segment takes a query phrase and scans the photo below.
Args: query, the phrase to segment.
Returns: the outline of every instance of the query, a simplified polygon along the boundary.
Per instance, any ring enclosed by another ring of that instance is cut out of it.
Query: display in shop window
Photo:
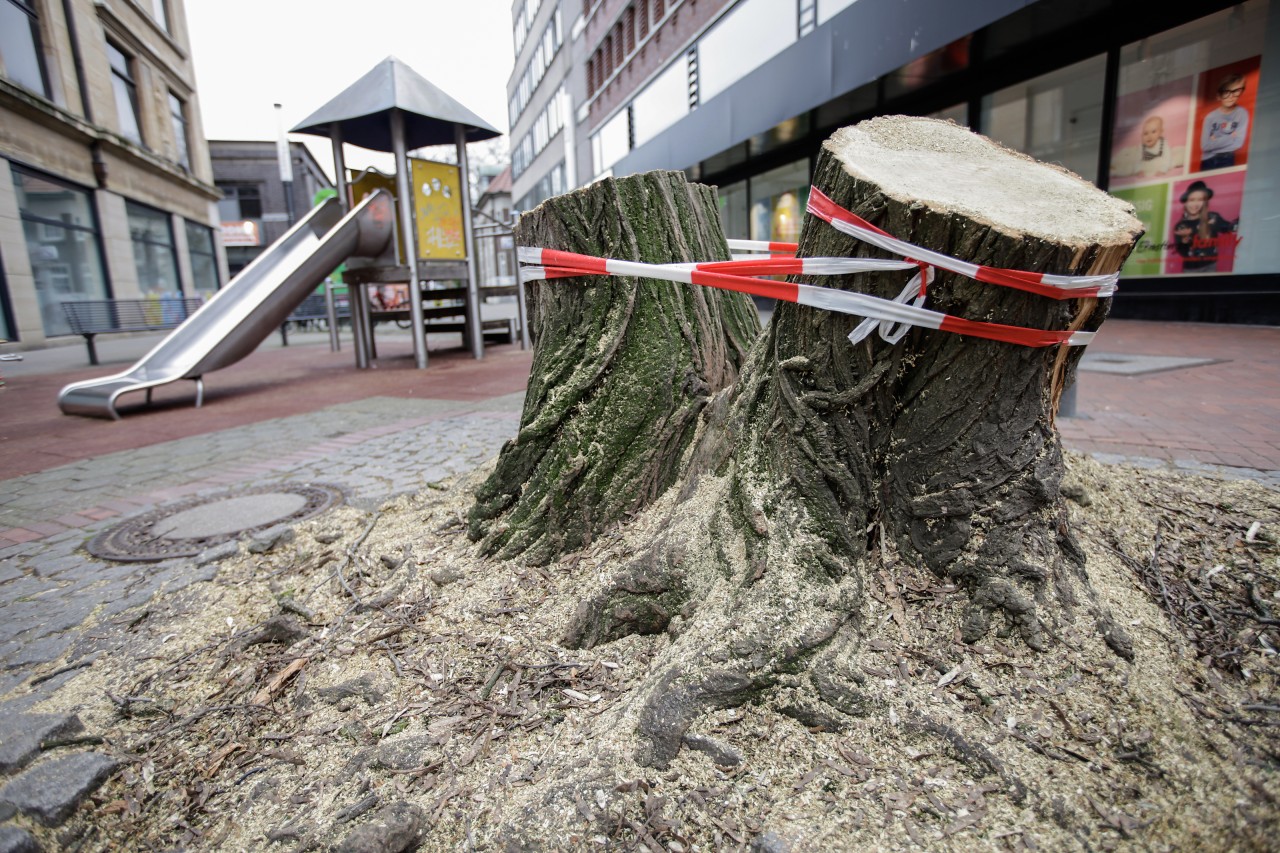
[[[1166,244],[1163,238],[1166,232],[1168,183],[1158,183],[1113,190],[1112,194],[1133,205],[1136,218],[1142,223],[1144,231],[1121,271],[1124,277],[1161,275],[1165,259]]]
[[[1251,129],[1255,105],[1260,63],[1260,57],[1253,58],[1217,67],[1201,74],[1197,100],[1197,134],[1193,140],[1193,158],[1198,172],[1247,165]]]
[[[1190,114],[1194,98],[1194,78],[1188,77],[1121,96],[1117,99],[1110,174],[1113,188],[1153,179],[1177,177],[1186,174]]]
[[[1240,239],[1238,228],[1245,173],[1244,169],[1174,183],[1172,191],[1178,202],[1171,210],[1166,257],[1166,273],[1174,274],[1193,273],[1224,273],[1233,271],[1236,247]]]

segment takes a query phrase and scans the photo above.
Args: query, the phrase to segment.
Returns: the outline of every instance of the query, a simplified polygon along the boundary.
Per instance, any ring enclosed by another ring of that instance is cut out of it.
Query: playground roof
[[[333,126],[339,126],[343,142],[372,150],[394,152],[390,120],[391,110],[398,109],[404,113],[405,145],[407,150],[455,142],[455,125],[462,124],[466,129],[466,141],[475,142],[499,136],[500,132],[396,58],[389,56],[334,98],[296,126],[290,132],[330,137]]]

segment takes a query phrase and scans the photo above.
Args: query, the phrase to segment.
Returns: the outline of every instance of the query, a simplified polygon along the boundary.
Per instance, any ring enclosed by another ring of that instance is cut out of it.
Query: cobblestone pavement
[[[0,820],[19,810],[46,824],[60,823],[116,766],[109,757],[87,750],[56,750],[41,758],[41,744],[82,730],[75,715],[32,714],[29,709],[69,681],[101,654],[120,648],[128,635],[85,637],[83,625],[105,625],[124,611],[213,576],[217,564],[189,558],[147,563],[119,563],[92,558],[81,547],[94,535],[124,518],[176,500],[271,484],[316,482],[339,486],[350,504],[372,509],[390,497],[472,469],[493,456],[518,427],[522,392],[474,402],[373,397],[312,412],[108,454],[0,483],[0,527],[7,530],[0,552],[0,786]],[[7,845],[8,836],[26,832],[13,825],[0,826],[0,850],[23,849]]]

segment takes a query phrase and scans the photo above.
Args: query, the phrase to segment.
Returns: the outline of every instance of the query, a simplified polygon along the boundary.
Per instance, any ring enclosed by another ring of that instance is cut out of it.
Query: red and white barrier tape
[[[729,250],[753,254],[734,255],[732,261],[659,265],[600,258],[548,249],[519,247],[519,261],[535,265],[521,268],[523,281],[592,275],[638,276],[726,289],[863,317],[863,321],[848,336],[856,344],[878,328],[881,337],[890,344],[898,343],[912,325],[1028,346],[1086,345],[1093,339],[1093,332],[1040,330],[957,318],[921,307],[937,267],[987,283],[1013,288],[1060,300],[1114,295],[1119,274],[1074,276],[1032,273],[973,264],[897,239],[838,205],[814,186],[810,188],[807,211],[845,234],[899,256],[905,260],[857,258],[796,258],[799,244],[735,239],[727,241]],[[838,275],[877,270],[914,269],[918,270],[894,301],[831,288],[754,278],[760,275]]]
[[[1087,297],[1106,297],[1114,294],[1119,274],[1072,276],[1032,273],[973,264],[896,239],[837,204],[815,187],[810,187],[807,212],[824,220],[843,233],[892,253],[969,277],[982,282],[1009,287],[1056,299],[1069,299]]]
[[[734,262],[662,265],[601,258],[542,248],[518,247],[520,262],[535,265],[520,268],[523,281],[592,275],[630,276],[666,280],[740,292],[867,318],[849,337],[856,342],[877,326],[896,340],[904,334],[907,326],[917,326],[1027,346],[1088,345],[1095,333],[1042,330],[958,318],[918,306],[842,290],[788,282],[781,282],[718,271],[708,267],[732,266]],[[918,272],[899,299],[918,293],[915,302],[923,299]],[[900,269],[918,266],[915,262],[881,261],[895,266],[878,268]],[[932,271],[925,268],[925,284]],[[848,259],[863,262],[875,259]]]

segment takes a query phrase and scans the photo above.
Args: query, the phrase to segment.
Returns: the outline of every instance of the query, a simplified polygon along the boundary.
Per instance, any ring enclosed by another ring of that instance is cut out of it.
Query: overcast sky
[[[507,132],[506,85],[513,63],[510,0],[204,0],[184,0],[205,135],[210,139],[276,140],[280,123],[287,129],[299,123],[388,56],[395,56],[500,131]],[[346,146],[347,166],[358,169],[373,165],[386,170],[391,157]],[[307,143],[327,172],[331,170],[330,143],[319,136],[295,135],[289,138]],[[274,103],[280,103],[283,122],[277,120]]]

